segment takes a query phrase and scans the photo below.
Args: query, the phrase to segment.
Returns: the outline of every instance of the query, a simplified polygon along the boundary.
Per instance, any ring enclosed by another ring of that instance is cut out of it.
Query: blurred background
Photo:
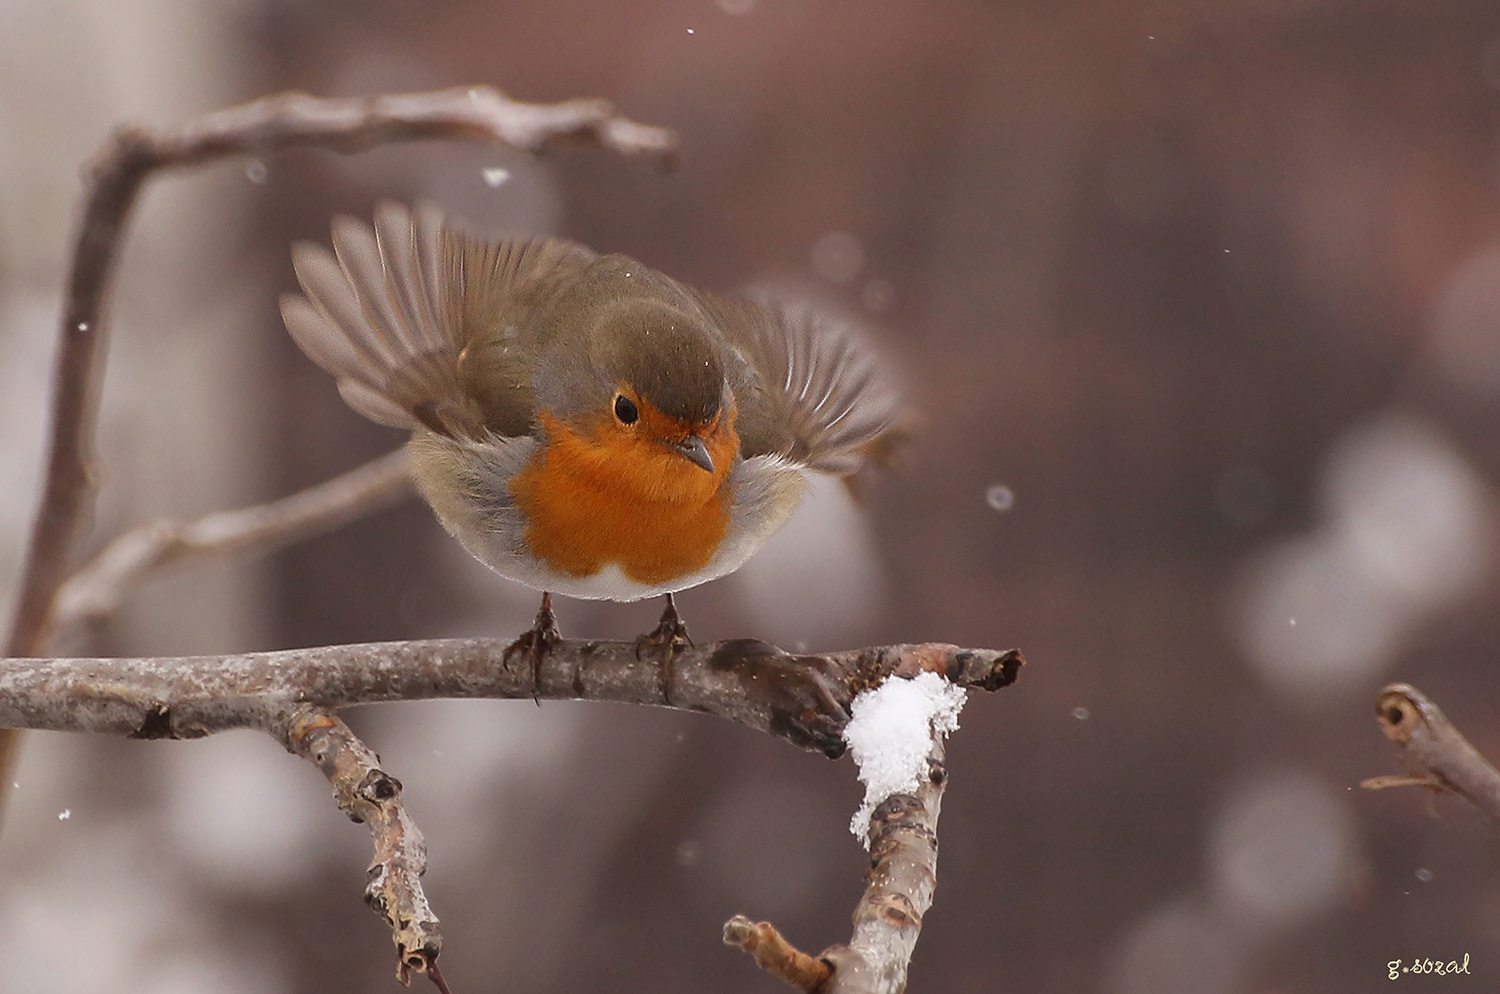
[[[1491,756],[1500,756],[1500,516],[1500,9],[1487,0],[632,0],[332,0],[6,0],[0,4],[0,593],[8,611],[39,478],[50,355],[82,167],[118,121],[165,125],[285,87],[345,96],[485,83],[532,101],[599,95],[682,136],[682,168],[669,176],[583,148],[532,158],[501,149],[439,144],[382,148],[352,158],[308,151],[159,178],[142,197],[117,275],[102,423],[105,484],[92,548],[131,524],[269,500],[364,462],[401,440],[352,414],[281,329],[276,298],[295,286],[287,247],[384,198],[431,198],[483,229],[554,231],[715,290],[773,281],[864,324],[897,369],[924,424],[895,473],[868,481],[860,508],[829,486],[747,569],[680,598],[696,640],[751,635],[818,650],[922,639],[1026,651],[1030,664],[1015,687],[971,700],[950,750],[938,892],[912,966],[911,991],[1281,994],[1372,990],[1392,959],[1472,957],[1470,976],[1401,978],[1402,990],[1493,991],[1500,982],[1500,855],[1492,831],[1457,801],[1355,786],[1397,765],[1372,716],[1375,693],[1389,679],[1416,682]],[[846,939],[866,857],[845,826],[861,794],[851,766],[703,716],[604,705],[466,701],[366,709],[352,718],[398,778],[430,845],[429,896],[445,924],[444,972],[457,992],[773,992],[779,985],[718,939],[731,913],[769,919],[810,951]],[[244,732],[186,744],[28,734],[0,836],[0,919],[7,988],[75,992],[394,992],[389,932],[360,902],[369,836],[336,812],[320,775],[262,737]],[[152,584],[82,650],[102,654],[177,654],[524,630],[536,596],[472,563],[413,501],[267,560],[219,564]],[[652,626],[659,606],[560,602],[566,633],[627,638]]]

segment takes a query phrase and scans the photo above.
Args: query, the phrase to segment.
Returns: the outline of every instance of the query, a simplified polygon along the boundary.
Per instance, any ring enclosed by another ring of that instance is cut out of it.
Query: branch
[[[53,610],[53,628],[59,636],[74,627],[110,617],[130,592],[154,575],[171,568],[238,553],[263,554],[331,529],[397,502],[413,492],[406,451],[401,448],[349,472],[276,501],[242,509],[212,513],[191,523],[164,519],[146,523],[112,540],[93,560],[78,569],[58,591]]]
[[[1476,806],[1494,823],[1500,824],[1500,774],[1448,720],[1435,703],[1410,684],[1396,683],[1385,687],[1376,704],[1377,719],[1383,733],[1401,749],[1401,760],[1411,776],[1384,776],[1367,779],[1360,786],[1372,790],[1398,786],[1419,785],[1460,795]]]
[[[426,848],[400,803],[400,783],[379,768],[378,759],[332,712],[359,704],[438,698],[516,698],[607,701],[666,706],[715,714],[836,757],[846,749],[842,734],[855,695],[892,677],[934,672],[961,687],[994,691],[1013,682],[1024,660],[1019,652],[964,649],[944,644],[892,645],[818,655],[792,655],[762,641],[743,639],[685,648],[671,641],[642,654],[641,642],[532,639],[507,644],[491,639],[430,640],[176,658],[0,659],[0,727],[92,732],[139,738],[195,738],[234,728],[259,728],[319,767],[334,785],[338,805],[351,817],[370,824],[377,852],[366,897],[392,928],[403,983],[413,970],[432,973],[441,944],[439,926],[420,887]],[[932,894],[935,869],[935,825],[942,788],[941,745],[935,745],[932,773],[914,797],[899,794],[880,805],[871,824],[873,869],[851,944],[825,953],[839,992],[894,989],[853,985],[866,972],[902,976]]]
[[[750,952],[762,968],[808,994],[901,994],[905,989],[909,963],[935,892],[938,848],[936,830],[947,777],[942,733],[932,729],[926,774],[913,793],[895,793],[879,804],[871,816],[868,837],[871,859],[866,888],[853,914],[854,931],[850,943],[831,946],[815,958],[794,948],[769,922],[754,923],[738,915],[725,924],[724,941]],[[899,666],[893,676],[914,676],[931,665]]]
[[[808,994],[902,994],[925,913],[930,909],[936,885],[937,841],[936,828],[946,777],[941,740],[936,738],[929,757],[930,776],[915,794],[896,794],[880,804],[872,817],[870,835],[871,864],[867,874],[867,887],[853,914],[854,930],[851,942],[829,947],[815,958],[795,948],[768,922],[753,923],[743,916],[735,916],[724,926],[724,942],[750,952],[763,969]]]
[[[853,695],[895,673],[938,672],[960,686],[993,690],[1011,683],[1022,660],[1020,653],[962,649],[944,644],[896,645],[798,657],[751,638],[638,655],[636,641],[549,640],[536,650],[492,639],[448,639],[351,645],[195,657],[0,659],[0,727],[100,733],[138,738],[194,738],[239,727],[274,732],[296,708],[307,704],[329,711],[370,703],[445,698],[592,700],[668,706],[715,714],[837,757],[846,748],[840,736]]]
[[[409,986],[411,970],[430,974],[442,947],[439,923],[421,888],[420,877],[426,870],[426,842],[401,803],[401,783],[379,768],[379,759],[342,720],[313,706],[295,709],[278,737],[289,751],[316,764],[334,787],[335,803],[355,822],[369,824],[376,855],[369,868],[365,901],[389,923],[398,952],[397,979]]]
[[[758,966],[797,989],[808,992],[820,992],[832,973],[832,964],[824,959],[814,957],[796,948],[769,921],[754,922],[742,915],[735,915],[724,925],[723,940],[726,945],[736,946],[753,956]]]
[[[929,775],[914,795],[896,794],[880,804],[874,812],[869,833],[871,857],[867,888],[853,915],[854,933],[848,946],[826,949],[821,957],[835,966],[827,994],[899,994],[905,989],[907,972],[925,915],[931,906],[935,889],[938,850],[936,830],[946,778],[942,739],[936,735],[928,757]]]

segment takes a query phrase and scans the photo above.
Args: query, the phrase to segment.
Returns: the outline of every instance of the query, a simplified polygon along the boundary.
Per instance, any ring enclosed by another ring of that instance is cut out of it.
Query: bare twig
[[[6,647],[6,656],[40,656],[46,651],[56,594],[71,569],[74,545],[91,517],[95,489],[94,442],[98,393],[107,338],[103,307],[124,228],[143,184],[156,171],[199,165],[234,155],[263,155],[292,147],[314,147],[349,153],[386,143],[439,139],[499,143],[534,152],[567,140],[587,142],[617,153],[671,166],[677,143],[671,132],[624,119],[604,100],[575,100],[553,105],[519,103],[488,87],[462,87],[437,92],[348,99],[321,99],[298,93],[284,93],[206,115],[174,131],[154,132],[134,125],[117,129],[89,170],[66,290],[52,390],[50,447],[42,496],[23,567],[20,597]],[[0,732],[0,773],[10,763],[15,734]]]
[[[1384,734],[1401,749],[1401,762],[1410,775],[1372,777],[1361,784],[1367,789],[1381,789],[1395,786],[1418,785],[1458,794],[1472,803],[1494,823],[1500,826],[1500,774],[1448,720],[1436,704],[1410,684],[1396,683],[1384,688],[1376,703],[1377,719]]]
[[[913,793],[896,793],[879,804],[871,817],[868,837],[871,861],[865,891],[853,914],[854,931],[850,943],[831,946],[814,958],[794,948],[770,923],[753,923],[739,915],[725,925],[724,941],[752,953],[761,967],[809,994],[899,994],[905,989],[908,966],[936,888],[937,824],[947,778],[942,735],[934,730],[927,758],[927,774]],[[890,675],[908,678],[924,671],[945,672],[935,658],[943,646],[913,647]]]
[[[91,561],[78,569],[59,590],[55,602],[53,627],[60,635],[78,625],[108,618],[131,591],[153,575],[164,570],[231,554],[263,554],[331,529],[385,507],[412,493],[408,454],[402,448],[322,483],[270,503],[230,511],[216,512],[192,522],[157,520],[138,527],[116,538]]]
[[[832,965],[821,958],[816,958],[792,946],[770,922],[753,922],[743,915],[736,915],[726,922],[723,932],[724,943],[738,947],[753,956],[758,966],[794,987],[805,992],[818,992],[832,973]]]
[[[426,844],[401,801],[401,783],[379,768],[379,758],[337,717],[313,706],[295,709],[284,726],[274,730],[288,750],[314,763],[331,782],[338,807],[353,820],[369,825],[376,853],[368,871],[365,900],[390,925],[398,954],[397,977],[404,984],[409,984],[411,971],[430,972],[441,949],[439,923],[428,903],[419,881],[426,868]]]

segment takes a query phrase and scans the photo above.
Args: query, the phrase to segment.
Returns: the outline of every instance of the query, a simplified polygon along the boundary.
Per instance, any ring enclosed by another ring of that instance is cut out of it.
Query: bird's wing
[[[851,474],[860,467],[872,445],[895,426],[899,397],[882,372],[875,356],[853,329],[805,305],[776,303],[768,298],[732,300],[701,294],[699,303],[753,372],[750,383],[735,390],[740,409],[737,424],[744,456],[774,454],[813,469],[839,475]]]
[[[529,298],[584,267],[595,256],[589,249],[558,239],[491,241],[471,237],[450,226],[436,208],[420,207],[414,212],[394,202],[382,202],[375,212],[374,227],[350,217],[337,217],[332,225],[333,250],[305,241],[293,246],[293,261],[304,294],[283,296],[282,312],[290,334],[304,352],[338,380],[340,393],[353,409],[378,423],[405,428],[424,426],[447,436],[477,439],[488,433],[519,435],[528,431],[531,419],[530,384],[525,355],[491,345],[527,321]],[[477,376],[472,359],[477,351],[486,354],[485,376]]]

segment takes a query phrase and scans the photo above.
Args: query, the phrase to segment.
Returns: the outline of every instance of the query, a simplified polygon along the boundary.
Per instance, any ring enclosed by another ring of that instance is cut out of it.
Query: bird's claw
[[[551,605],[550,593],[544,593],[541,604],[532,628],[515,640],[504,652],[507,659],[514,653],[522,653],[528,657],[531,665],[534,697],[539,702],[541,694],[541,669],[545,657],[563,638]]]
[[[673,596],[667,593],[667,603],[656,628],[652,631],[638,636],[635,642],[635,655],[639,661],[648,652],[659,655],[662,661],[662,695],[666,704],[671,705],[671,689],[673,674],[673,662],[676,654],[686,648],[694,647],[687,628],[676,608]]]
[[[660,652],[674,653],[693,646],[688,630],[676,608],[672,595],[667,594],[667,603],[656,628],[652,631],[638,636],[635,642],[636,656],[639,660],[648,649]]]

